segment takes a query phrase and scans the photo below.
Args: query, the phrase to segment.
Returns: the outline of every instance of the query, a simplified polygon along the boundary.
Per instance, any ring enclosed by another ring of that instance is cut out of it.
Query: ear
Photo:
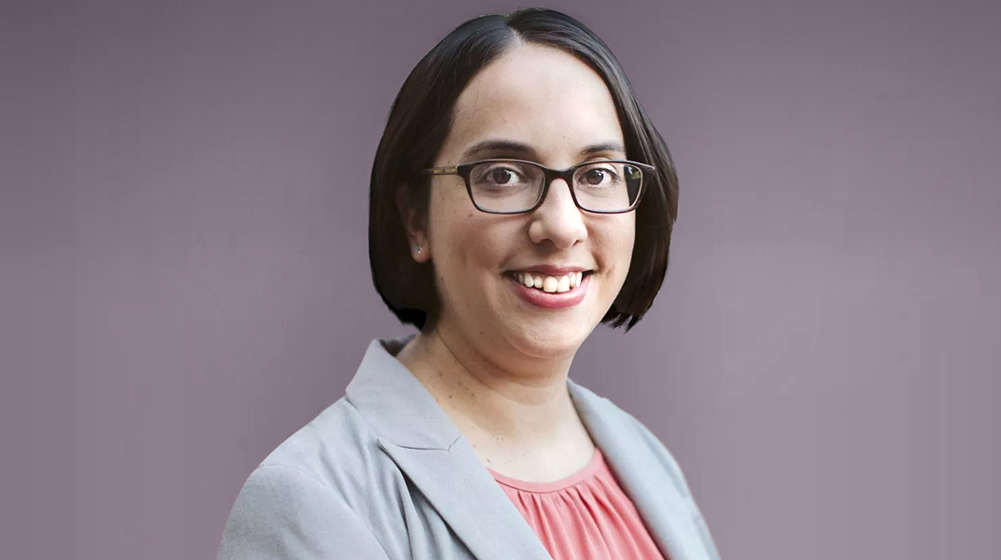
[[[396,205],[408,238],[411,256],[417,263],[424,263],[430,261],[430,247],[426,230],[425,218],[414,205],[410,202],[409,189],[406,184],[402,184],[396,188]]]

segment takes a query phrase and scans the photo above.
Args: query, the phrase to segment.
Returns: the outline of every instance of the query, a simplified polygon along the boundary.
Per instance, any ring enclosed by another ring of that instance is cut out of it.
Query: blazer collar
[[[356,375],[346,388],[346,397],[359,411],[377,435],[379,445],[414,483],[477,559],[484,560],[507,560],[511,558],[546,560],[551,558],[533,531],[476,456],[470,444],[425,388],[394,356],[414,335],[394,339],[374,340],[369,346]],[[683,483],[670,475],[664,464],[638,430],[636,422],[609,401],[568,380],[568,390],[582,420],[662,550],[672,560],[710,560],[686,500],[691,500]]]
[[[347,398],[362,414],[379,437],[403,448],[447,450],[462,434],[421,383],[395,356],[415,335],[408,336],[384,340],[375,339],[371,342],[354,377],[347,387],[345,393]]]

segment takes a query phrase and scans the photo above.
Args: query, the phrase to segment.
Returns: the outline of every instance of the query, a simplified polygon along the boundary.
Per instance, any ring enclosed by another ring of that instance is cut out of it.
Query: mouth
[[[510,271],[505,273],[506,276],[525,287],[549,294],[557,294],[569,292],[578,288],[593,271],[583,271],[579,270],[558,275],[553,275],[529,271]]]

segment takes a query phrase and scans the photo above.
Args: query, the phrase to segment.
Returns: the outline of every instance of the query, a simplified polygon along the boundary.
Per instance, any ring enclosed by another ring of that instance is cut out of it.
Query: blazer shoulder
[[[307,424],[292,434],[264,459],[256,469],[279,468],[298,472],[342,495],[350,504],[356,500],[363,501],[359,495],[382,485],[378,474],[396,470],[394,465],[380,448],[377,435],[368,425],[362,416],[346,398],[342,397],[328,407]],[[369,483],[361,486],[358,481]]]
[[[343,497],[311,475],[293,467],[273,465],[258,467],[247,480],[231,510],[224,529],[217,560],[241,560],[275,558],[310,560],[336,557],[345,550],[353,550],[354,557],[372,560],[384,560],[388,558],[385,548],[362,517],[350,508]]]
[[[395,463],[381,448],[377,436],[350,402],[342,397],[276,447],[251,473],[238,495],[227,522],[219,558],[257,558],[252,554],[237,554],[233,551],[249,551],[253,545],[265,550],[277,550],[291,542],[294,547],[274,556],[285,558],[315,558],[299,549],[323,551],[315,557],[337,557],[345,550],[365,550],[358,558],[377,558],[405,556],[408,549],[405,524],[399,504],[407,499],[408,491],[405,480]]]

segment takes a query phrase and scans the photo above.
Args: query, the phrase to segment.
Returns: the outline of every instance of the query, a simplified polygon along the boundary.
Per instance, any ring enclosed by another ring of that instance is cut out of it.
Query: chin
[[[537,322],[534,328],[530,327],[514,334],[509,340],[516,349],[524,354],[533,358],[549,359],[573,356],[586,339],[589,332],[584,332],[579,325],[570,329],[562,328],[558,324],[539,329]]]

